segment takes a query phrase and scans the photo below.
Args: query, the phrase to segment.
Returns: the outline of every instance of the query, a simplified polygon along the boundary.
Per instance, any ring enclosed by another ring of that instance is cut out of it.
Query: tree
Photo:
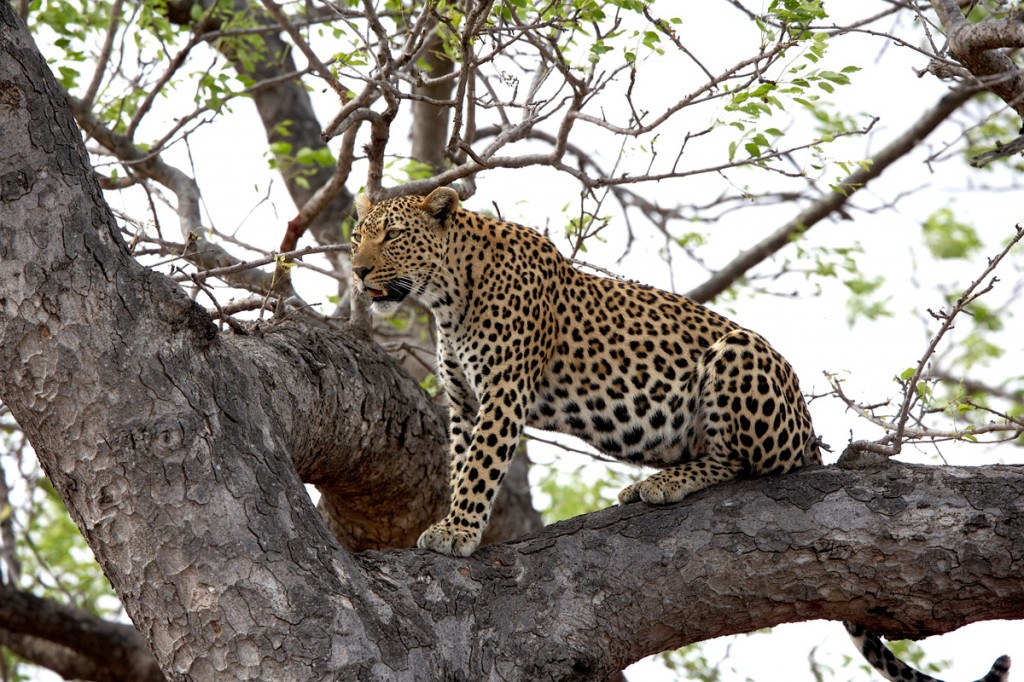
[[[406,338],[380,327],[373,336],[355,303],[352,316],[310,314],[292,274],[303,265],[290,250],[308,229],[322,244],[340,243],[357,171],[377,198],[454,183],[467,198],[485,173],[526,168],[568,175],[582,192],[567,227],[574,255],[612,232],[601,208],[606,197],[622,206],[629,246],[652,229],[675,248],[692,251],[701,235],[677,232],[680,218],[719,218],[752,195],[742,187],[708,201],[666,206],[640,193],[642,183],[751,169],[796,183],[758,195],[758,200],[804,207],[690,292],[703,301],[765,275],[752,269],[831,216],[858,209],[850,200],[955,113],[971,108],[984,125],[968,134],[979,163],[999,164],[1017,143],[995,144],[1011,121],[998,102],[1021,114],[1021,78],[1011,48],[1021,45],[1019,16],[935,1],[935,22],[917,5],[890,4],[878,17],[825,29],[826,16],[816,3],[773,2],[769,13],[748,16],[757,54],[714,72],[681,39],[675,24],[646,3],[362,4],[295,13],[281,6],[115,2],[81,10],[65,3],[18,7],[64,56],[55,81],[10,4],[0,4],[0,307],[0,397],[33,449],[140,633],[21,590],[16,559],[6,551],[0,630],[9,649],[69,676],[91,679],[438,679],[527,678],[602,679],[642,656],[724,634],[812,618],[854,620],[891,635],[915,637],[1021,613],[1021,474],[1013,467],[954,468],[872,464],[856,469],[856,456],[891,455],[910,439],[1019,437],[1019,391],[944,379],[931,351],[903,377],[904,395],[892,417],[848,397],[844,404],[893,429],[880,442],[851,449],[847,467],[831,467],[709,491],[668,509],[610,508],[512,539],[538,526],[524,484],[506,486],[504,522],[493,521],[493,545],[462,561],[404,549],[446,504],[444,411],[373,338],[400,349],[414,372],[424,327],[411,318]],[[873,124],[832,110],[825,95],[846,86],[855,70],[820,66],[831,41],[908,13],[947,33],[948,49],[929,42],[930,73],[957,79],[954,87],[867,162],[835,164],[849,173],[835,181],[812,171],[835,142],[863,136]],[[174,147],[244,94],[251,95],[265,127],[274,162],[298,208],[266,273],[231,253],[243,247],[204,226],[199,181],[170,162]],[[652,114],[640,97],[646,71],[670,50],[707,80]],[[142,188],[153,205],[154,235],[128,213],[118,225],[104,191]],[[193,83],[196,105],[164,129],[146,128],[163,92]],[[934,249],[977,251],[967,225],[938,213],[930,219]],[[624,154],[600,155],[575,133],[585,123],[594,137],[648,147],[647,168],[636,172]],[[678,112],[709,103],[721,107],[721,120],[668,142]],[[338,96],[332,122],[320,127],[300,79],[312,75]],[[988,277],[940,316],[938,341],[965,306],[981,329]],[[715,164],[699,169],[679,160],[723,131],[733,134]],[[846,285],[862,314],[881,314],[869,280],[854,266]],[[955,395],[956,433],[935,425],[935,408],[949,384],[970,389]],[[854,256],[837,245],[802,259],[826,274]],[[67,59],[84,58],[90,27],[103,27],[90,82]],[[789,107],[801,107],[819,126],[787,131],[772,124]],[[395,157],[396,132],[415,103],[413,152]],[[209,44],[234,72],[185,68]],[[161,191],[173,193],[181,242],[164,233]],[[165,275],[135,258],[181,257],[192,265]],[[334,32],[351,31],[357,45],[326,59]],[[230,303],[213,283],[218,278],[255,296]],[[386,188],[389,162],[397,157],[409,182]],[[343,244],[331,252],[345,301]],[[231,316],[245,308],[274,310],[254,323]],[[147,61],[147,41],[156,41],[168,62]],[[319,515],[304,490],[303,481],[320,490]],[[309,65],[296,68],[280,30]],[[341,141],[335,158],[316,135]],[[102,148],[90,157],[81,134]],[[620,97],[616,110],[599,96]]]

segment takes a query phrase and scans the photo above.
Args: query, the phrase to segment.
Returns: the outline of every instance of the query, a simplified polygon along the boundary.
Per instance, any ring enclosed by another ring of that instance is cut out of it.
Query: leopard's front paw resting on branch
[[[422,549],[426,549],[449,556],[467,557],[473,553],[480,543],[482,530],[457,528],[447,519],[432,525],[421,534],[417,542],[417,546]]]

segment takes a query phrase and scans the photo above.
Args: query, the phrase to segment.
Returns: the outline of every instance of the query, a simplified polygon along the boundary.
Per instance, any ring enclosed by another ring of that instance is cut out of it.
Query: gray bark
[[[0,276],[0,400],[10,407],[164,673],[170,679],[348,680],[405,679],[602,679],[649,653],[721,635],[810,618],[853,619],[888,634],[913,637],[948,631],[974,620],[1019,617],[1024,608],[1024,471],[1014,467],[956,468],[891,465],[875,470],[822,469],[710,489],[670,508],[617,507],[557,524],[520,540],[483,548],[470,559],[451,559],[416,550],[349,552],[335,540],[306,496],[299,473],[311,480],[338,467],[336,504],[350,505],[352,517],[374,515],[387,493],[408,503],[406,513],[393,513],[396,527],[428,523],[438,466],[444,470],[435,409],[373,344],[357,333],[333,333],[296,324],[269,325],[244,337],[221,333],[172,281],[137,264],[127,251],[93,177],[81,140],[54,81],[9,3],[0,3]]]

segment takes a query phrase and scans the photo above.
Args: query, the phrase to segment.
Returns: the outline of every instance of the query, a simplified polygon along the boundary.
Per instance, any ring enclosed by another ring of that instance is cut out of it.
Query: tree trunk
[[[354,547],[402,543],[430,520],[443,496],[443,429],[430,403],[367,338],[288,323],[267,323],[243,337],[219,332],[207,314],[169,280],[132,260],[93,177],[83,145],[54,80],[9,3],[0,3],[0,302],[0,399],[10,407],[166,676],[171,679],[352,680],[602,679],[645,655],[711,637],[813,618],[849,619],[901,637],[935,634],[981,619],[1019,617],[1024,610],[1024,471],[1014,467],[961,468],[892,466],[862,471],[826,468],[714,488],[670,507],[620,506],[560,523],[521,540],[483,548],[469,559],[451,559],[416,550],[351,553],[339,545],[311,504],[299,477],[337,487],[336,503],[346,506]],[[395,537],[381,537],[358,522],[379,513],[391,514]]]

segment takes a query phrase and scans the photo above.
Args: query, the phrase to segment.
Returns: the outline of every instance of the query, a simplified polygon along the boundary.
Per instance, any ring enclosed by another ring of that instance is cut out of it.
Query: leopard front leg
[[[521,433],[532,391],[527,392],[513,382],[495,381],[480,393],[480,405],[469,440],[468,450],[459,458],[455,453],[460,444],[453,438],[453,461],[451,502],[448,514],[421,534],[417,543],[418,547],[453,556],[469,556],[477,548],[490,516],[493,501],[513,456]]]
[[[479,402],[455,355],[441,339],[438,344],[438,379],[445,390],[449,405],[450,492],[457,490],[459,473],[464,469],[479,411]],[[431,525],[418,539],[416,546],[441,553],[466,556],[479,544],[466,537],[457,537],[444,526],[443,521]]]
[[[455,489],[459,472],[463,469],[468,451],[471,445],[473,430],[476,424],[479,410],[479,401],[456,357],[442,339],[438,344],[438,379],[445,390],[449,406],[449,446],[450,456],[449,467],[450,471],[449,490]]]

